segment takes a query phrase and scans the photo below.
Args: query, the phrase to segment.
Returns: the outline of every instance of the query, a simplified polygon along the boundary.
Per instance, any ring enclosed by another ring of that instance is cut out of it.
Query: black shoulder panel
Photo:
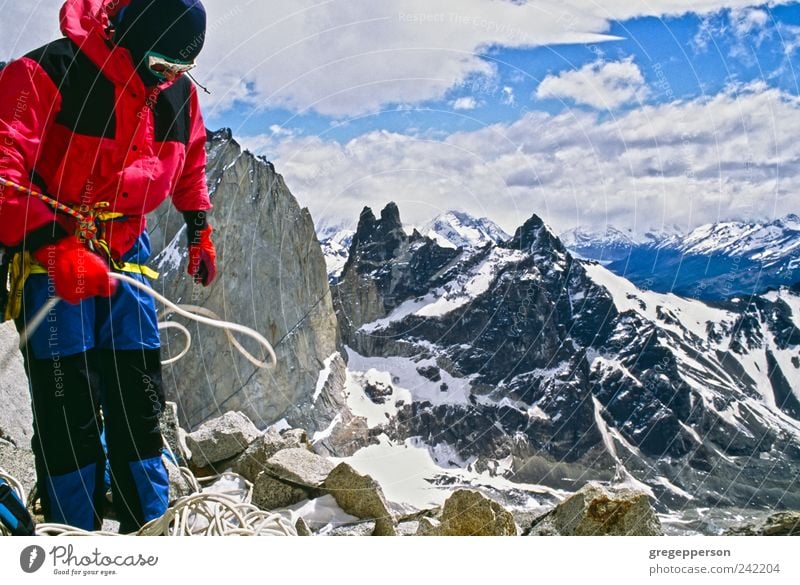
[[[114,138],[116,127],[114,109],[115,99],[113,83],[104,76],[96,65],[69,39],[62,38],[24,55],[39,64],[59,89],[62,100],[61,111],[57,114],[56,121],[77,133],[99,137]]]
[[[185,76],[181,76],[167,88],[159,93],[153,109],[155,121],[155,137],[157,141],[176,141],[188,145],[191,125],[190,113],[191,81]]]

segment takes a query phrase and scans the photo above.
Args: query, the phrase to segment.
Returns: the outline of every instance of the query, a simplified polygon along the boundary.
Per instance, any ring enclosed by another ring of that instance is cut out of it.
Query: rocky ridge
[[[168,395],[177,402],[182,422],[189,428],[228,410],[242,410],[261,428],[285,418],[315,431],[317,422],[305,416],[325,361],[340,350],[337,323],[329,292],[325,263],[308,209],[302,209],[270,162],[241,148],[227,129],[209,133],[207,145],[207,182],[214,208],[209,216],[218,253],[219,277],[208,289],[194,284],[186,274],[186,240],[184,221],[168,201],[148,218],[155,255],[151,263],[162,275],[155,287],[171,300],[208,307],[224,318],[247,325],[263,333],[275,348],[279,364],[274,370],[258,371],[232,348],[223,335],[214,330],[191,325],[192,334],[202,343],[195,343],[186,359],[164,369]],[[176,353],[184,345],[181,336],[167,336],[165,354]]]

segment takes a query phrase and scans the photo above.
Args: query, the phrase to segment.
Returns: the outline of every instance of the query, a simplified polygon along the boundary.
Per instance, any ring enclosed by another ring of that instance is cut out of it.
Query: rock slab
[[[206,422],[195,431],[187,435],[186,440],[188,447],[192,453],[192,464],[202,467],[228,459],[242,453],[260,435],[259,431],[248,417],[242,413],[232,411],[226,413],[222,416]]]
[[[233,470],[254,483],[260,472],[265,470],[267,461],[274,455],[283,449],[300,448],[310,451],[312,448],[305,431],[296,432],[292,430],[281,433],[276,430],[269,428],[255,439],[248,447],[233,463]]]
[[[595,536],[602,535],[629,536],[663,536],[661,525],[649,501],[649,496],[645,493],[628,489],[608,490],[601,485],[589,483],[552,510],[536,519],[526,534],[531,535]]]
[[[290,483],[313,490],[320,488],[330,473],[334,468],[334,464],[327,459],[309,451],[304,448],[292,448],[279,451],[265,463],[265,472],[280,481]]]
[[[261,472],[254,483],[252,501],[258,507],[265,510],[273,510],[279,508],[287,507],[309,498],[308,492],[299,487],[285,483],[275,478],[267,472]]]
[[[442,509],[440,523],[437,527],[433,522],[420,523],[419,534],[442,536],[517,536],[517,529],[513,517],[508,511],[499,504],[477,491],[461,489],[454,492],[445,502]]]
[[[394,519],[389,509],[381,488],[377,482],[367,475],[361,475],[348,464],[343,462],[330,472],[323,485],[324,490],[332,495],[343,510],[348,513],[363,519],[375,520],[374,536],[396,536],[396,532]]]
[[[771,515],[760,524],[749,524],[733,527],[725,531],[723,535],[730,536],[800,536],[800,512],[793,511],[775,513]]]

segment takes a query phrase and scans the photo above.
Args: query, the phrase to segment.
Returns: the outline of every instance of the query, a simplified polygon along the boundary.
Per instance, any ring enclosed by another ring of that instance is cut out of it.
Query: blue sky
[[[491,217],[510,231],[535,212],[560,231],[577,226],[600,230],[610,224],[637,234],[653,229],[688,230],[708,222],[735,219],[769,221],[800,208],[800,110],[798,71],[800,48],[800,5],[792,1],[755,5],[744,0],[606,0],[601,4],[583,0],[282,0],[207,0],[209,34],[196,75],[214,94],[202,97],[207,127],[229,127],[247,148],[272,159],[301,204],[309,207],[317,222],[355,222],[363,205],[379,208],[394,199],[408,224],[419,224],[450,208]],[[13,57],[57,36],[57,0],[42,0],[34,8],[6,3],[0,50]]]
[[[800,87],[797,53],[786,54],[787,46],[797,42],[800,31],[800,9],[798,5],[779,6],[757,5],[753,9],[766,15],[767,22],[744,35],[738,34],[731,22],[731,10],[725,10],[702,16],[691,13],[678,17],[641,17],[622,22],[611,22],[607,33],[620,39],[596,43],[560,44],[529,48],[488,47],[478,54],[498,71],[490,78],[478,75],[452,87],[442,99],[427,100],[412,105],[388,102],[379,110],[354,117],[321,115],[316,112],[300,112],[283,108],[270,108],[254,113],[251,104],[238,102],[221,112],[215,111],[208,120],[211,125],[237,127],[243,135],[260,134],[274,125],[298,133],[320,135],[339,141],[345,141],[375,129],[403,132],[451,133],[499,122],[512,122],[520,117],[523,108],[556,113],[575,107],[590,107],[566,98],[538,98],[535,91],[544,78],[600,61],[617,61],[629,59],[638,67],[650,92],[644,102],[652,104],[715,94],[731,83],[761,80],[796,96]],[[623,104],[623,111],[640,105],[634,102]],[[457,107],[453,107],[459,98],[465,100]]]

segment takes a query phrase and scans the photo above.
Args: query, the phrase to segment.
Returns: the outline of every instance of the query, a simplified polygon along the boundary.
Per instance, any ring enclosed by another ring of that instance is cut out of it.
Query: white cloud
[[[783,53],[787,57],[791,57],[800,47],[800,26],[786,25],[781,25],[779,28],[779,32],[782,44]]]
[[[516,104],[516,100],[513,88],[509,86],[504,86],[502,89],[502,102],[507,105],[513,106]]]
[[[613,109],[630,102],[641,102],[647,95],[648,91],[641,71],[631,58],[620,61],[612,62],[597,61],[586,65],[577,70],[563,72],[557,75],[547,75],[539,85],[536,92],[538,98],[550,98],[567,99],[599,109]]]
[[[739,59],[751,66],[757,64],[757,59],[754,53],[754,48],[758,48],[765,40],[775,34],[776,29],[770,21],[770,15],[763,9],[746,6],[733,8],[714,14],[708,15],[702,19],[698,31],[692,41],[693,48],[699,52],[707,51],[712,44],[715,50],[719,50],[718,42],[730,35],[731,39],[731,46],[728,52],[729,57]]]
[[[209,36],[197,70],[197,78],[212,88],[213,96],[202,96],[209,116],[239,101],[254,108],[267,107],[285,108],[295,112],[309,110],[340,117],[374,112],[391,103],[413,104],[446,97],[448,91],[475,75],[493,75],[493,68],[479,55],[489,46],[523,47],[559,43],[584,43],[604,41],[612,19],[621,21],[638,16],[678,15],[686,12],[709,13],[724,7],[742,7],[752,4],[751,0],[670,0],[585,2],[581,0],[435,0],[328,0],[204,0],[209,14]],[[0,7],[3,17],[0,27],[0,55],[17,56],[57,36],[57,14],[62,0],[41,0],[34,3],[4,1]]]
[[[737,36],[741,37],[751,34],[755,31],[762,30],[769,20],[767,12],[761,9],[749,8],[731,9],[730,20],[732,25]]]
[[[270,133],[271,131],[272,136],[279,137],[292,136],[295,134],[294,130],[275,124],[274,124],[269,127]]]
[[[454,110],[471,110],[476,108],[478,104],[475,98],[470,96],[469,96],[459,98],[452,102],[452,106]]]
[[[380,208],[392,199],[399,205],[405,222],[420,223],[451,207],[495,219],[506,229],[511,231],[535,211],[558,229],[567,229],[577,224],[602,228],[607,222],[640,233],[653,227],[676,224],[686,229],[708,222],[738,217],[774,218],[798,210],[800,201],[800,99],[760,84],[731,87],[716,96],[638,108],[610,119],[591,112],[574,110],[555,115],[532,111],[512,124],[497,124],[472,132],[461,132],[440,140],[376,130],[343,144],[315,137],[299,137],[261,142],[262,149],[284,175],[291,190],[319,221],[323,217],[356,221],[363,205]]]

